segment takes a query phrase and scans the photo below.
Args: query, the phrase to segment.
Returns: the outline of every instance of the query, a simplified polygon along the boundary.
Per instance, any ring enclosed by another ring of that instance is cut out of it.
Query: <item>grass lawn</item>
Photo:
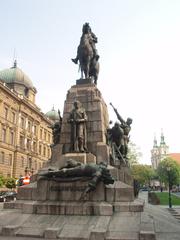
[[[155,192],[155,193],[160,200],[160,205],[168,205],[169,201],[169,196],[168,192]],[[180,198],[175,196],[172,194],[171,193],[172,205],[180,205]]]

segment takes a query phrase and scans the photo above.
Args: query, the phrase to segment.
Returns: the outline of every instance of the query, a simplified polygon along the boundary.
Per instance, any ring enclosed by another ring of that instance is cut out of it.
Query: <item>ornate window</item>
[[[31,132],[31,123],[32,122],[28,121],[28,131]]]
[[[21,156],[21,167],[23,168],[25,165],[24,158],[25,157]]]
[[[10,144],[13,145],[14,145],[14,132],[12,130],[10,133]]]
[[[43,151],[43,155],[46,156],[46,147],[44,145]]]
[[[0,163],[3,164],[4,164],[5,160],[5,153],[4,152],[0,152]]]
[[[10,167],[12,164],[12,154],[9,154],[8,161],[7,165],[8,164]]]
[[[4,118],[7,119],[8,119],[8,108],[6,107],[4,107]]]
[[[31,150],[31,140],[29,139],[27,139],[27,149],[30,150]]]
[[[24,148],[25,144],[25,137],[21,135],[20,137],[20,141],[19,144],[21,148]]]
[[[43,130],[41,128],[40,130],[40,139],[42,139],[42,134]]]
[[[12,119],[11,119],[13,123],[16,123],[16,116],[15,112],[12,112]]]
[[[25,127],[25,121],[24,117],[21,117],[21,120],[20,127],[24,129]]]
[[[2,142],[6,142],[6,129],[4,127],[2,130]]]

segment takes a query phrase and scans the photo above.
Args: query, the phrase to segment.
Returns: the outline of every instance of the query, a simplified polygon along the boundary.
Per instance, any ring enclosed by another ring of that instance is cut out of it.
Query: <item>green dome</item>
[[[59,116],[58,112],[54,109],[54,106],[51,111],[49,111],[45,114],[46,116],[47,117],[52,120],[55,121],[59,121]]]
[[[1,71],[0,72],[0,79],[4,81],[7,84],[18,84],[23,85],[28,88],[34,88],[32,82],[29,78],[22,70],[17,67],[17,64],[15,60],[13,67],[9,69],[5,69]]]

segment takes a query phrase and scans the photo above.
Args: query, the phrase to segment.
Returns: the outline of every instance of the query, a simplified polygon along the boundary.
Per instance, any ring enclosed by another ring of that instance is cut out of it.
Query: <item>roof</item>
[[[34,88],[33,85],[32,81],[30,79],[21,69],[17,67],[17,64],[15,60],[14,65],[14,66],[8,69],[3,69],[5,70],[0,71],[0,79],[2,79],[5,83],[10,84],[14,83],[23,85],[28,88]]]
[[[174,160],[180,165],[180,153],[169,153],[168,156],[172,158]]]
[[[52,120],[55,121],[59,121],[59,116],[58,112],[54,109],[54,106],[51,111],[49,111],[45,114],[46,116],[47,117]]]

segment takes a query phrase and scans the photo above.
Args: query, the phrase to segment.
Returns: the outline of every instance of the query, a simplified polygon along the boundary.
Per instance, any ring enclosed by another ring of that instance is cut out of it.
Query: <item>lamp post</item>
[[[171,185],[170,176],[170,172],[171,168],[169,167],[167,167],[168,178],[169,188],[169,208],[172,208],[171,195]]]

